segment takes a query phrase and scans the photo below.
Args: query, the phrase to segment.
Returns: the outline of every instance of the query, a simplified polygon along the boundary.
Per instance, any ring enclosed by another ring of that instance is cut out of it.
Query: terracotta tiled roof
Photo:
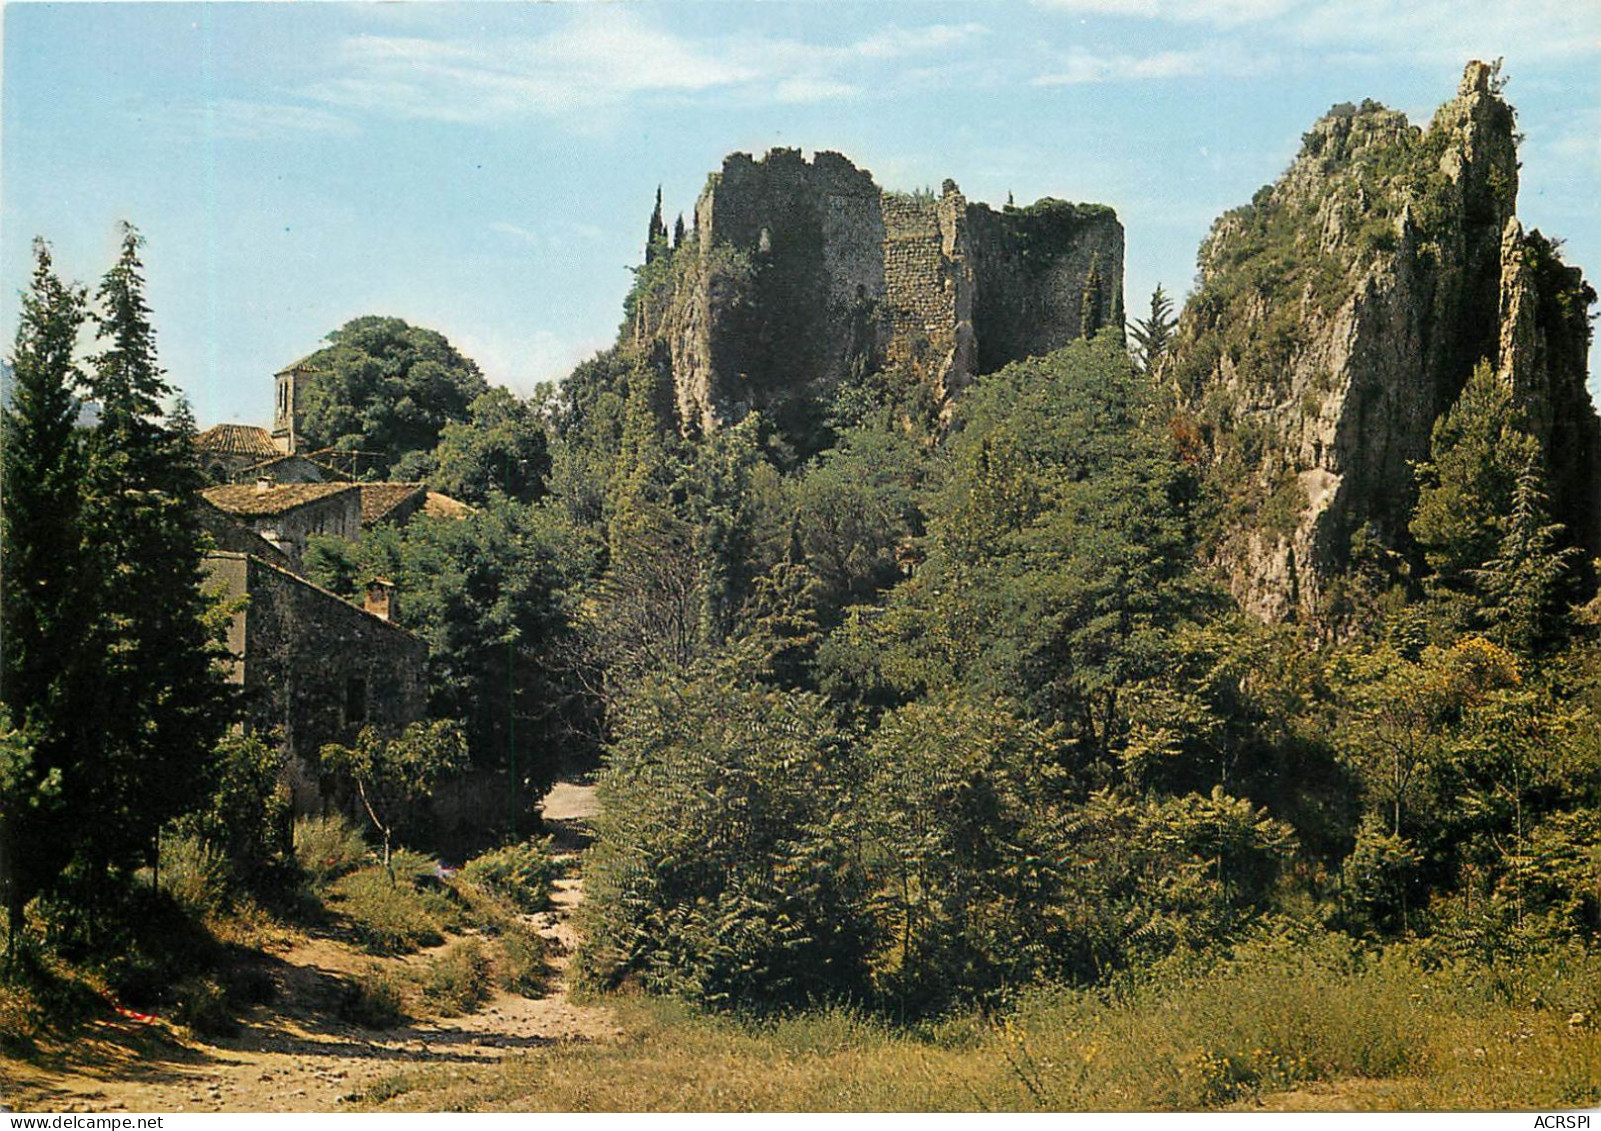
[[[367,525],[380,521],[396,508],[425,490],[425,485],[420,483],[361,483],[360,487],[362,504],[362,524]]]
[[[277,514],[345,492],[357,489],[355,485],[343,483],[276,484],[263,488],[253,484],[233,485],[213,487],[202,492],[204,498],[218,508],[234,515],[253,516]]]
[[[428,491],[424,503],[423,512],[426,516],[459,519],[465,518],[477,510],[471,505],[439,492]]]
[[[255,426],[235,424],[219,424],[197,435],[194,442],[197,449],[207,452],[256,456],[269,458],[283,454],[273,442],[267,429]]]

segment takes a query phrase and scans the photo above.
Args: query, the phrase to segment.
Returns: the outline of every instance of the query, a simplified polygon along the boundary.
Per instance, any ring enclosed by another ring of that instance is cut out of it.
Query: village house
[[[257,733],[276,736],[291,756],[289,775],[297,812],[317,811],[324,805],[316,771],[320,748],[328,742],[351,743],[365,725],[393,734],[426,714],[425,642],[393,621],[397,608],[392,585],[380,580],[370,584],[362,608],[253,553],[218,550],[207,555],[206,566],[213,585],[235,606],[226,643],[233,656],[230,679],[242,689],[245,727]]]
[[[418,483],[353,482],[362,453],[300,450],[299,419],[303,409],[305,365],[299,361],[278,374],[274,429],[223,423],[200,434],[194,441],[201,466],[214,484],[196,501],[199,519],[213,546],[205,561],[211,584],[232,607],[226,645],[233,656],[229,678],[241,687],[245,728],[279,741],[289,754],[289,782],[298,812],[320,811],[325,804],[317,768],[322,745],[353,742],[364,725],[392,734],[426,715],[426,642],[398,625],[395,587],[384,579],[371,579],[358,606],[302,577],[308,541],[315,535],[332,535],[355,542],[376,525],[405,523],[417,516],[463,518],[474,509]]]
[[[311,483],[277,484],[266,479],[253,484],[220,486],[207,489],[201,495],[206,502],[245,524],[286,556],[295,570],[301,570],[308,539],[315,534],[335,535],[353,541],[359,539],[362,526],[362,491],[358,485],[345,483]]]

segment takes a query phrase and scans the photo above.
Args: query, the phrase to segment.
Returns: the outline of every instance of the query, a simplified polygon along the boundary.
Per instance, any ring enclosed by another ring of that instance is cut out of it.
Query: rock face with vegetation
[[[1058,348],[1099,325],[1121,326],[1123,230],[1111,208],[1045,199],[1027,208],[994,209],[968,200],[949,179],[938,194],[881,192],[869,173],[835,152],[818,152],[810,163],[797,150],[775,149],[758,161],[743,153],[729,156],[698,199],[692,229],[671,255],[651,255],[630,313],[633,340],[663,339],[670,353],[679,414],[688,427],[709,430],[761,409],[791,435],[806,433],[808,412],[851,377],[884,366],[905,366],[943,399],[983,372]]]
[[[1283,178],[1217,221],[1199,253],[1200,285],[1183,313],[1175,347],[1164,369],[1186,409],[1177,425],[1226,498],[1215,549],[1241,602],[1256,613],[1280,620],[1327,607],[1331,579],[1354,564],[1352,543],[1412,553],[1406,524],[1416,498],[1413,465],[1428,458],[1433,424],[1456,400],[1476,365],[1486,361],[1514,392],[1513,403],[1542,450],[1553,515],[1579,544],[1594,550],[1601,430],[1585,386],[1592,289],[1539,232],[1525,232],[1515,217],[1518,176],[1514,112],[1501,97],[1497,68],[1469,63],[1457,94],[1424,129],[1372,101],[1337,106],[1304,136],[1302,150]]]

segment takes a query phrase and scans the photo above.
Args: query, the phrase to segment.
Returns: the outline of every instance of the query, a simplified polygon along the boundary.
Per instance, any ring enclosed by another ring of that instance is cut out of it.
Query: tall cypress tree
[[[1093,252],[1081,294],[1080,314],[1081,334],[1086,339],[1094,336],[1106,323],[1106,308],[1103,279],[1100,269],[1098,254]]]
[[[57,826],[61,787],[83,735],[80,726],[83,692],[94,682],[84,670],[94,659],[83,643],[91,611],[80,521],[83,453],[75,427],[81,376],[74,359],[77,335],[85,317],[83,288],[63,283],[54,272],[48,245],[41,240],[34,243],[35,267],[29,292],[25,294],[11,361],[15,385],[3,418],[4,507],[0,507],[0,691],[15,731],[0,764],[0,883],[7,907],[8,949],[15,943],[26,901],[49,885],[67,863],[67,845]]]
[[[125,225],[121,255],[98,288],[98,337],[105,347],[94,359],[90,385],[102,414],[89,442],[87,517],[94,548],[101,560],[98,627],[106,663],[96,720],[100,740],[93,747],[94,771],[71,799],[87,821],[78,848],[87,884],[147,860],[162,823],[197,806],[205,795],[209,755],[226,724],[226,687],[216,660],[222,655],[213,630],[212,603],[202,591],[204,546],[194,502],[203,481],[193,448],[194,424],[184,403],[167,414],[162,404],[174,394],[157,362],[139,255],[142,237]]]
[[[656,191],[655,204],[650,220],[645,251],[645,262],[649,265],[667,246],[667,229],[664,223],[662,211],[662,191],[659,185]]]

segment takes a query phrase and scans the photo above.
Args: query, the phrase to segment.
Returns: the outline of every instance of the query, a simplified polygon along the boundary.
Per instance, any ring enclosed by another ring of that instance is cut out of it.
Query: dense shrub
[[[359,867],[368,856],[368,847],[358,831],[339,813],[303,818],[294,824],[293,844],[296,860],[309,879],[316,885],[323,885]]]
[[[369,951],[379,954],[403,954],[442,943],[444,928],[457,920],[458,910],[448,897],[439,891],[419,889],[415,881],[415,872],[398,872],[394,882],[384,869],[373,867],[349,874],[334,883],[329,892],[331,905],[344,915],[358,941]]]
[[[238,1024],[230,1007],[226,990],[213,978],[196,974],[183,978],[172,988],[175,999],[171,1013],[174,1020],[184,1025],[199,1036],[210,1037],[230,1035],[238,1030]]]
[[[537,996],[545,991],[547,978],[545,941],[541,936],[514,923],[497,934],[498,952],[492,960],[491,971],[495,983],[507,991],[529,997]]]
[[[405,983],[398,973],[373,963],[352,978],[345,981],[338,1009],[341,1018],[351,1023],[373,1029],[392,1028],[404,1020]]]
[[[547,837],[504,847],[473,858],[462,867],[460,875],[463,880],[486,887],[509,901],[525,913],[540,912],[548,907],[552,886],[560,871],[560,865],[552,855],[552,839]]]
[[[491,990],[490,961],[477,939],[463,939],[453,943],[444,953],[431,957],[424,971],[421,984],[424,997],[445,1015],[470,1012],[487,999]]]
[[[231,872],[228,862],[222,853],[201,837],[191,834],[164,836],[159,847],[159,878],[162,888],[182,907],[190,913],[199,916],[218,911],[229,901],[231,894]]]
[[[911,705],[884,718],[864,753],[864,785],[852,799],[869,814],[866,865],[872,880],[872,899],[864,911],[872,918],[874,978],[881,992],[904,1004],[944,1004],[954,996],[983,993],[1006,984],[1022,984],[1057,968],[1062,920],[1052,907],[1061,897],[1061,869],[1068,852],[1062,818],[1061,732],[1022,720],[1003,706],[949,699]]]
[[[586,875],[586,945],[580,956],[580,971],[590,982],[611,986],[634,977],[650,988],[719,1004],[771,1007],[862,990],[865,980],[866,937],[852,808],[844,792],[854,773],[848,748],[819,697],[740,687],[710,676],[693,684],[650,683],[628,704],[600,786],[605,805]]]

